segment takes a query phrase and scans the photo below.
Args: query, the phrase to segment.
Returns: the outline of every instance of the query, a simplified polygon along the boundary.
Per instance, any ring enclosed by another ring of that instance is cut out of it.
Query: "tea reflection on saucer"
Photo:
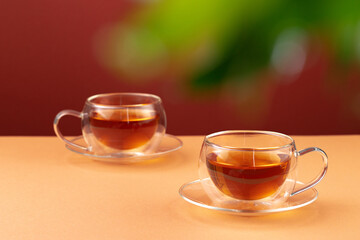
[[[308,190],[298,194],[291,197],[284,203],[275,207],[274,206],[260,205],[255,204],[251,206],[247,205],[243,207],[241,201],[232,200],[228,201],[213,201],[208,195],[203,188],[202,184],[200,180],[196,180],[182,185],[179,191],[180,196],[188,202],[190,203],[204,208],[221,211],[234,214],[248,216],[254,216],[287,211],[303,207],[312,203],[317,199],[318,193],[316,189],[312,188]],[[305,184],[299,182],[295,183],[300,186]],[[202,181],[207,181],[211,182],[210,178]]]
[[[106,162],[121,163],[133,163],[158,158],[175,151],[180,149],[183,145],[183,143],[180,139],[175,136],[169,134],[165,134],[156,150],[153,152],[148,154],[140,155],[125,156],[117,155],[111,154],[113,155],[97,155],[90,151],[80,149],[67,144],[64,146],[71,151],[81,155],[86,156],[94,160]],[[83,136],[79,136],[72,139],[71,142],[75,143],[79,145],[86,145],[85,141]]]

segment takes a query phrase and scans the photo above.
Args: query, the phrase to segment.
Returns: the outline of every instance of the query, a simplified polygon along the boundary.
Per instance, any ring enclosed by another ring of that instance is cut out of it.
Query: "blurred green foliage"
[[[202,89],[211,88],[231,79],[237,79],[237,81],[245,81],[258,72],[269,67],[276,43],[280,35],[285,31],[294,29],[303,33],[307,38],[316,37],[321,38],[335,57],[336,64],[342,67],[354,62],[359,62],[360,56],[360,3],[356,0],[329,1],[321,0],[316,1],[304,0],[266,0],[250,1],[246,0],[230,1],[213,0],[209,1],[201,0],[170,0],[150,3],[139,11],[126,23],[119,23],[118,28],[126,27],[131,30],[131,47],[123,45],[119,54],[124,56],[135,55],[126,66],[134,66],[134,70],[140,67],[146,71],[147,65],[152,66],[153,62],[161,63],[174,60],[177,64],[187,64],[189,80],[193,89]],[[203,55],[198,57],[197,49],[201,48],[205,48]],[[124,41],[114,41],[115,44],[124,44]],[[120,38],[126,37],[126,32],[118,37]],[[121,66],[115,66],[113,68],[121,68]],[[182,58],[186,60],[178,61]],[[140,62],[142,66],[137,66]]]

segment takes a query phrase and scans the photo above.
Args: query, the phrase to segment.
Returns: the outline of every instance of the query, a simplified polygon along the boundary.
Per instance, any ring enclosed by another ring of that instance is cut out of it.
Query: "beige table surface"
[[[292,211],[257,217],[244,217],[201,208],[184,201],[178,194],[178,189],[183,183],[197,179],[197,161],[203,136],[183,136],[184,148],[161,159],[139,164],[127,165],[109,164],[95,161],[68,151],[60,140],[54,137],[0,137],[0,240],[21,239],[87,239],[274,239],[360,239],[360,135],[350,136],[294,136],[298,149],[314,146],[324,149],[329,157],[329,171],[325,178],[316,188],[319,192],[319,198],[311,205]],[[302,161],[299,172],[305,179],[316,173],[316,167],[320,157],[315,154],[311,154]]]

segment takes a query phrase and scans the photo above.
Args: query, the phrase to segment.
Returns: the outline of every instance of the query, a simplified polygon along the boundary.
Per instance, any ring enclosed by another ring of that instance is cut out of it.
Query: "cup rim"
[[[102,108],[116,109],[127,108],[131,108],[142,107],[152,105],[159,103],[161,103],[161,98],[158,96],[153,94],[145,93],[125,92],[120,92],[116,93],[104,93],[98,94],[88,97],[85,103],[86,105],[99,107]],[[92,102],[92,100],[93,100],[100,97],[109,96],[113,96],[116,95],[120,95],[124,96],[126,95],[135,96],[139,96],[153,98],[154,100],[153,102],[149,103],[136,104],[112,105],[101,104]]]
[[[238,151],[251,151],[255,149],[258,150],[264,151],[268,150],[271,151],[277,149],[288,148],[292,146],[296,147],[295,146],[295,142],[293,138],[285,134],[272,131],[258,130],[224,130],[226,131],[221,131],[206,135],[204,141],[206,144],[216,148],[227,150]],[[222,135],[231,134],[233,133],[256,133],[260,134],[271,135],[281,137],[290,140],[290,143],[283,145],[271,147],[253,147],[255,148],[247,147],[232,147],[222,146],[218,144],[211,142],[210,139],[211,138]]]

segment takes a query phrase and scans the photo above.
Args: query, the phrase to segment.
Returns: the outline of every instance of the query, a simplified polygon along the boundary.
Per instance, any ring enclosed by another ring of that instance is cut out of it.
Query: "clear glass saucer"
[[[136,155],[123,157],[118,155],[98,155],[90,151],[77,148],[71,145],[65,144],[66,148],[73,152],[81,155],[86,156],[94,160],[106,162],[121,163],[133,163],[158,158],[175,151],[180,149],[183,145],[183,143],[180,139],[175,136],[169,134],[165,134],[160,143],[156,151],[148,154],[140,155]],[[84,140],[83,136],[79,136],[69,140],[72,142],[79,145],[86,146],[85,140]]]
[[[180,187],[179,192],[182,198],[190,203],[204,208],[221,211],[234,214],[246,216],[255,216],[267,214],[287,211],[292,210],[303,207],[312,203],[317,199],[318,193],[316,189],[312,188],[308,190],[288,198],[287,201],[276,206],[256,205],[255,203],[250,209],[248,203],[245,208],[240,201],[233,200],[225,201],[214,201],[210,199],[210,198],[203,188],[202,184],[199,179],[185,184]],[[305,184],[300,182],[296,182],[296,186],[300,186]],[[203,181],[211,181],[210,179],[206,179]]]

